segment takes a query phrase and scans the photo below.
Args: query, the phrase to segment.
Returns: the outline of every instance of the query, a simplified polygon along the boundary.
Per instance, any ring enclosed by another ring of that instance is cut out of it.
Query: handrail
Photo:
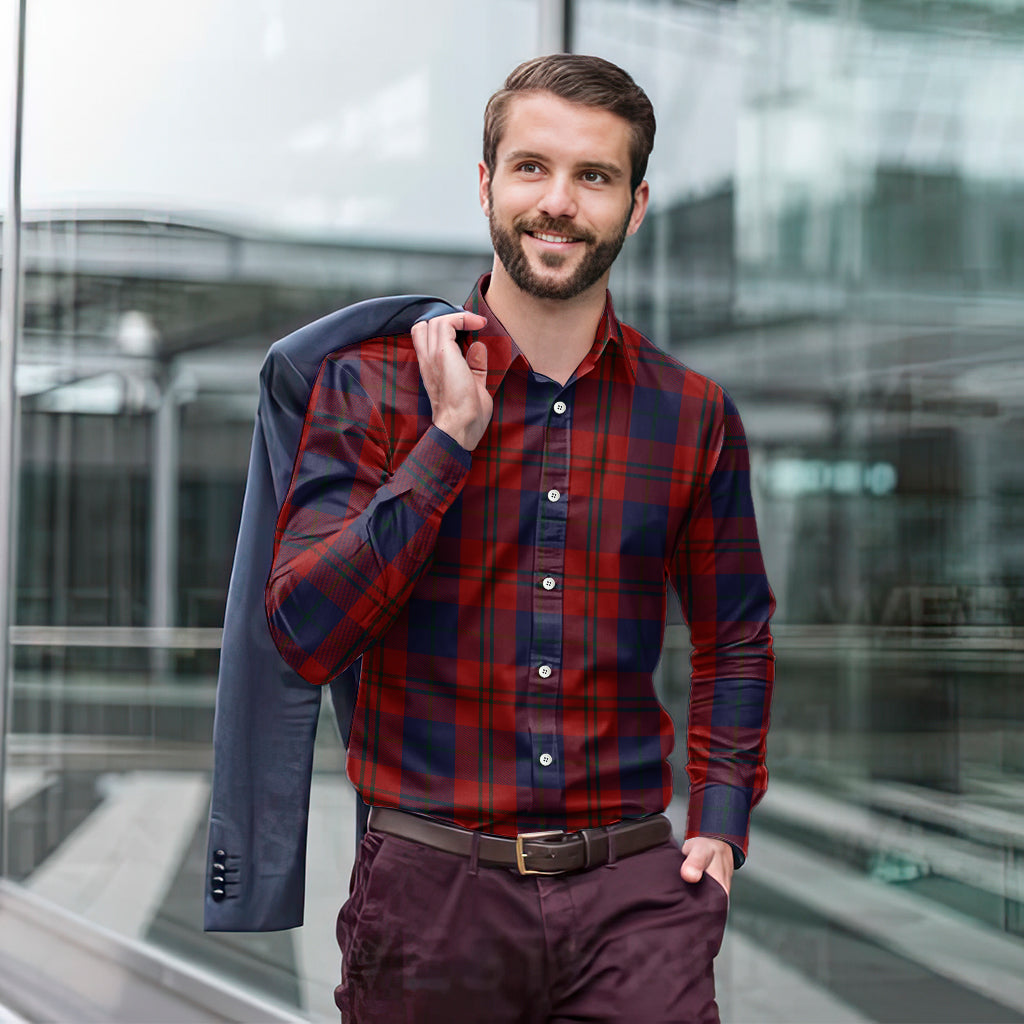
[[[171,1019],[182,1024],[216,1021],[309,1024],[309,1018],[150,945],[126,938],[70,912],[5,879],[0,882],[0,1000],[33,1020],[105,1020],[113,1023]]]
[[[102,627],[23,625],[9,627],[10,642],[12,646],[46,646],[76,648],[91,647],[185,649],[220,649],[223,629],[207,627]]]

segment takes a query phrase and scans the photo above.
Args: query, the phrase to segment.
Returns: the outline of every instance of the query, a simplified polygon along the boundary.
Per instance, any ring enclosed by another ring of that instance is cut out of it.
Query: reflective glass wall
[[[333,923],[346,894],[354,843],[354,806],[333,724],[324,718],[311,807],[306,926],[297,932],[205,936],[201,930],[214,696],[223,610],[245,480],[260,364],[272,341],[331,310],[373,295],[419,291],[461,301],[490,262],[486,223],[475,201],[482,107],[508,68],[538,51],[545,23],[534,0],[471,3],[165,2],[28,2],[23,178],[24,311],[17,378],[21,407],[17,568],[7,802],[9,875],[29,891],[118,934],[172,954],[316,1019],[337,1019],[332,993],[340,970]]]
[[[756,816],[750,856],[735,885],[724,1011],[735,1020],[1024,1020],[1024,734],[1022,486],[1024,475],[1024,107],[1010,100],[1024,91],[1024,5],[1015,3],[809,2],[758,0],[728,4],[582,0],[576,5],[575,44],[636,69],[660,116],[651,176],[653,211],[618,276],[619,309],[685,362],[722,382],[738,402],[751,442],[759,527],[777,598],[777,686],[769,746],[770,790]],[[661,672],[680,721],[687,666],[686,635],[680,632]]]
[[[11,119],[13,112],[13,93],[15,84],[14,65],[16,54],[16,0],[3,0],[0,4],[0,51],[6,73],[0,74],[0,216],[6,217],[10,185],[12,129]]]
[[[725,1021],[1024,1020],[1023,606],[1024,203],[1024,2],[931,3],[914,0],[575,0],[569,7],[572,47],[623,63],[653,96],[660,128],[650,168],[652,212],[614,270],[617,311],[692,367],[718,379],[738,401],[750,439],[762,544],[777,597],[778,679],[769,747],[771,790],[756,814],[750,858],[737,878],[718,982]],[[260,361],[271,341],[326,312],[366,296],[421,291],[460,301],[489,262],[489,238],[475,199],[481,113],[487,97],[517,61],[551,48],[552,5],[539,0],[349,3],[214,0],[126,5],[109,0],[29,0],[24,179],[24,312],[17,380],[21,406],[13,688],[6,788],[9,875],[34,893],[116,932],[197,963],[316,1019],[336,1020],[331,993],[339,969],[333,931],[351,865],[353,802],[330,721],[320,731],[312,799],[305,928],[281,934],[204,936],[200,930],[214,689],[223,605],[241,501]],[[674,625],[659,675],[664,699],[683,733],[688,672],[687,635]],[[8,132],[0,119],[0,181],[8,173]],[[11,1],[0,3],[0,47],[14,19]]]

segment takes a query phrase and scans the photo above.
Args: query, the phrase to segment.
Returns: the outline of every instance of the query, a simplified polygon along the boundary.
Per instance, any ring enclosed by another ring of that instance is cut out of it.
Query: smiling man
[[[626,237],[640,228],[649,204],[645,171],[656,127],[650,101],[627,73],[600,58],[558,54],[521,64],[487,105],[479,189],[496,255],[462,311],[416,324],[408,335],[373,338],[327,357],[312,392],[288,497],[281,510],[267,597],[269,627],[284,658],[310,682],[325,683],[362,656],[361,678],[349,742],[348,777],[372,809],[338,925],[344,976],[335,996],[346,1022],[716,1022],[713,965],[725,924],[732,871],[745,858],[750,812],[767,785],[764,757],[773,672],[769,620],[773,607],[756,536],[744,434],[735,407],[719,386],[666,355],[616,317],[607,290],[609,271]],[[667,584],[678,591],[693,645],[688,739],[689,817],[681,850],[663,813],[674,791],[668,762],[676,730],[652,688],[665,625]]]

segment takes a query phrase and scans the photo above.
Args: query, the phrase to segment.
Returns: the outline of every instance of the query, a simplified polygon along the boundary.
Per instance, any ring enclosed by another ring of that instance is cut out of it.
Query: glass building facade
[[[330,717],[320,729],[311,806],[305,927],[293,932],[235,935],[201,933],[213,707],[223,608],[244,484],[260,364],[270,342],[322,314],[367,296],[416,291],[461,301],[490,262],[489,237],[475,198],[483,106],[519,60],[563,47],[608,57],[630,70],[653,99],[660,127],[649,171],[652,210],[612,272],[618,314],[736,398],[749,435],[761,542],[776,596],[777,680],[769,747],[770,792],[755,814],[749,861],[735,878],[730,925],[717,972],[724,1021],[1024,1021],[1024,139],[1024,3],[1017,0],[624,0],[326,3],[322,0],[26,1],[20,218],[11,216],[13,124],[0,121],[0,215],[20,239],[11,574],[4,835],[7,890],[169,962],[188,964],[281,1014],[331,1021],[338,968],[333,921],[347,891],[355,807]],[[683,816],[688,637],[680,623],[670,625],[658,685],[678,727],[676,820]],[[13,55],[19,3],[0,3],[0,46]],[[0,118],[13,108],[14,64],[0,59]],[[78,996],[113,1015],[101,992]]]

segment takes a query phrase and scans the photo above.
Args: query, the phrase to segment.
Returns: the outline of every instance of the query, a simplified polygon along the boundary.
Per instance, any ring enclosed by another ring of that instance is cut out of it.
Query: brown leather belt
[[[372,807],[369,814],[369,829],[420,843],[429,847],[470,858],[475,835],[478,837],[478,862],[481,866],[511,868],[523,875],[554,875],[585,870],[606,864],[613,849],[615,860],[638,853],[664,842],[671,836],[671,824],[664,815],[658,814],[605,826],[572,832],[553,831],[526,833],[510,838],[475,832],[419,815],[390,808]]]

